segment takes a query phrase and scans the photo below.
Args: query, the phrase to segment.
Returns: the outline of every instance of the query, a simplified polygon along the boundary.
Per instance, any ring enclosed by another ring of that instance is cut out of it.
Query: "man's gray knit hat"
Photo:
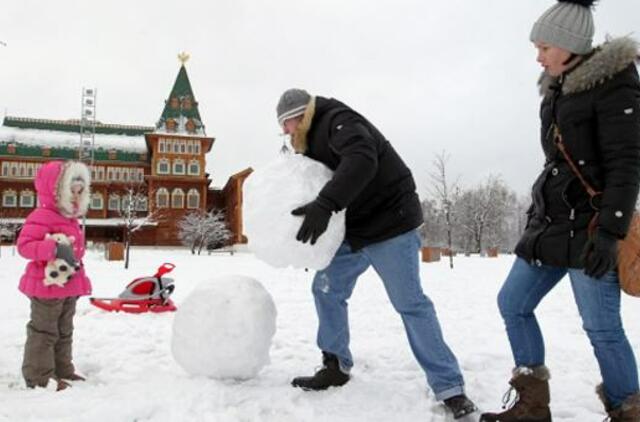
[[[293,88],[286,90],[281,96],[276,107],[278,123],[282,126],[285,120],[304,114],[307,106],[311,98],[310,94],[306,91],[302,89]]]
[[[589,53],[592,49],[592,40],[594,33],[594,26],[591,8],[596,0],[559,0],[558,3],[546,10],[535,23],[530,34],[530,40],[533,42],[543,42],[566,50],[579,55]]]

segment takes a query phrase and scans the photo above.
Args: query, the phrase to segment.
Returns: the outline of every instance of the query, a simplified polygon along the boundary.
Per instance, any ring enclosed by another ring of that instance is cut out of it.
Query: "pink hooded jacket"
[[[88,207],[90,178],[89,170],[83,163],[52,161],[43,165],[36,175],[35,182],[39,205],[26,219],[17,241],[18,254],[31,261],[27,265],[19,284],[19,290],[29,297],[34,297],[48,299],[87,295],[91,293],[91,282],[85,273],[82,258],[85,252],[84,237],[77,218],[85,213]],[[75,256],[82,266],[68,282],[61,286],[56,285],[46,286],[43,282],[46,263],[56,258],[56,242],[52,239],[45,239],[46,234],[61,233],[76,239],[73,245]],[[71,181],[82,179],[85,186],[77,208],[71,202]]]

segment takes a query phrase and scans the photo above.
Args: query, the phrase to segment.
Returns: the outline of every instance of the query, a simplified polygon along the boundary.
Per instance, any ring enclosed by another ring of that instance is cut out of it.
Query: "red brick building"
[[[176,223],[187,213],[200,210],[223,209],[230,229],[233,233],[232,243],[243,243],[247,241],[242,232],[242,184],[252,169],[243,170],[231,177],[222,190],[209,187],[212,181],[206,171],[207,157],[216,139],[206,135],[186,69],[182,64],[158,122],[153,126],[140,126],[96,123],[92,175],[92,193],[90,209],[85,221],[87,238],[94,241],[122,240],[124,235],[124,222],[122,211],[131,197],[128,192],[133,191],[139,193],[142,200],[137,203],[137,216],[140,221],[153,214],[152,221],[145,222],[143,228],[134,233],[133,244],[162,245],[179,245]],[[44,162],[55,159],[77,159],[80,142],[80,122],[76,120],[53,120],[13,117],[6,116],[0,129],[0,221],[20,224],[37,203],[33,180],[38,169]]]

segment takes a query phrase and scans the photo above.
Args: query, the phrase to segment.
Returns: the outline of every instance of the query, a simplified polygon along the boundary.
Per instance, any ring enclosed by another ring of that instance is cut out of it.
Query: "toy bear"
[[[57,258],[46,263],[44,283],[47,286],[56,285],[62,287],[75,273],[77,269],[62,259]],[[58,243],[65,244],[71,246],[75,242],[75,238],[72,236],[69,237],[62,233],[55,233],[51,234],[47,234],[44,238],[53,239]]]

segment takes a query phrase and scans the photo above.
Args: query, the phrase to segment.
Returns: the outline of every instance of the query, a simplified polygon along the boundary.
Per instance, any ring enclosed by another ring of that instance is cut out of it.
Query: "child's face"
[[[84,186],[81,185],[83,184],[72,184],[71,189],[72,196],[71,199],[73,204],[77,206],[80,202],[80,198],[84,190]]]

